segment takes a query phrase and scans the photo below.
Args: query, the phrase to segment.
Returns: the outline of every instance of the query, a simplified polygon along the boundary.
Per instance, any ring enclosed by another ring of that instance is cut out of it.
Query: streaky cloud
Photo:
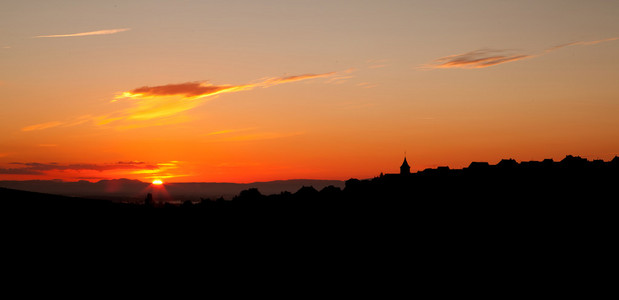
[[[88,122],[94,118],[90,115],[81,116],[76,118],[71,121],[64,122],[56,121],[48,122],[27,126],[21,129],[21,131],[33,131],[53,128],[58,127],[69,127],[79,125]]]
[[[153,86],[144,86],[119,93],[111,102],[117,102],[123,100],[129,100],[129,107],[110,113],[96,116],[90,115],[81,116],[70,121],[61,122],[57,121],[31,125],[20,129],[24,131],[40,130],[57,127],[69,127],[89,122],[98,126],[112,125],[119,130],[173,124],[186,121],[187,117],[183,113],[200,106],[206,102],[207,98],[221,94],[251,90],[257,88],[265,88],[286,83],[332,76],[339,72],[329,72],[327,73],[294,75],[290,76],[264,78],[252,83],[237,85],[214,85],[204,81],[199,81]]]
[[[119,161],[115,163],[119,165],[142,165],[146,163],[142,161]]]
[[[154,170],[160,168],[154,165],[136,164],[119,163],[109,164],[65,164],[67,165],[52,163],[42,163],[34,162],[26,163],[16,162],[12,162],[11,165],[20,165],[25,167],[23,167],[15,170],[21,170],[24,172],[28,171],[35,172],[41,172],[57,170],[58,171],[64,171],[68,170],[77,171],[83,170],[106,171],[111,170],[134,169],[141,169]]]
[[[346,76],[336,76],[332,77],[325,81],[325,83],[329,83],[340,84],[345,82],[350,79],[354,78],[356,76],[348,75]]]
[[[53,122],[49,122],[38,124],[27,126],[21,129],[23,131],[30,131],[47,129],[59,126],[64,124],[63,122],[55,121],[51,121]]]
[[[257,133],[240,135],[225,137],[214,141],[233,142],[244,142],[249,141],[268,140],[286,138],[297,136],[306,134],[303,132],[290,132],[286,133],[274,132],[259,132]]]
[[[356,85],[362,88],[373,88],[378,86],[379,85],[368,82],[361,82],[363,83],[359,83]]]
[[[110,29],[94,31],[77,33],[68,34],[48,35],[44,35],[36,36],[33,38],[49,38],[70,37],[92,36],[97,35],[108,35],[126,31],[130,30],[130,28],[122,28],[120,29]]]
[[[290,76],[275,78],[271,78],[264,81],[255,85],[259,87],[269,87],[275,85],[284,83],[304,80],[324,77],[328,77],[337,74],[337,72],[327,72],[329,73],[315,74],[307,74]]]
[[[8,163],[9,167],[0,168],[0,174],[21,175],[48,175],[52,172],[62,172],[80,174],[84,171],[92,171],[105,172],[109,171],[116,172],[120,171],[129,174],[143,174],[160,178],[171,178],[185,176],[181,174],[176,174],[171,171],[178,168],[179,161],[172,161],[160,163],[148,163],[136,160],[134,161],[120,161],[113,163],[75,163],[71,164],[51,163],[29,162],[14,162]]]
[[[191,98],[195,99],[226,93],[242,91],[260,87],[269,87],[285,83],[323,77],[331,76],[337,73],[335,72],[318,74],[308,74],[280,77],[267,78],[258,82],[240,85],[213,85],[203,81],[190,82],[175,84],[170,84],[158,86],[145,86],[124,92],[115,98],[115,100],[126,98],[133,98],[144,99],[163,96],[181,96],[185,98]]]
[[[585,46],[594,45],[601,43],[619,40],[618,36],[609,38],[591,41],[580,41],[572,42],[551,47],[546,49],[541,53],[536,54],[514,53],[510,53],[510,51],[502,49],[481,49],[459,54],[447,56],[436,59],[430,63],[418,67],[421,69],[435,69],[458,68],[472,69],[489,67],[505,63],[541,56],[560,49],[567,47],[579,45]]]
[[[452,55],[436,59],[430,64],[423,66],[423,68],[431,69],[450,68],[484,68],[504,63],[520,60],[531,57],[533,55],[523,54],[507,54],[508,50],[494,49],[480,49],[478,50],[472,51],[461,54]]]
[[[0,168],[0,174],[17,175],[44,175],[44,173],[40,171],[33,170],[26,168]]]
[[[207,136],[216,135],[227,134],[245,131],[256,129],[253,127],[249,127],[251,128],[243,128],[231,129],[227,129],[216,131],[211,132],[204,134]]]
[[[180,95],[186,97],[195,97],[212,95],[222,91],[235,88],[235,86],[226,85],[222,86],[216,86],[207,84],[203,82],[186,82],[188,83],[173,84],[169,84],[161,86],[145,86],[131,90],[131,91],[123,93],[123,97],[144,97],[161,96]]]
[[[618,40],[619,40],[619,37],[612,37],[612,38],[590,41],[578,41],[559,45],[551,47],[545,50],[546,52],[550,52],[558,50],[566,47],[580,45],[586,46],[589,45],[595,45],[600,43],[613,41]]]
[[[373,65],[369,66],[370,69],[374,69],[383,68],[389,66],[386,64],[376,64],[378,65]]]

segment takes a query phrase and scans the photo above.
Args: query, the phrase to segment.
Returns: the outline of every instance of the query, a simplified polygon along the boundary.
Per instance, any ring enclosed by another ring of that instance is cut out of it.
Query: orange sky
[[[619,4],[611,1],[453,1],[185,1],[103,1],[97,2],[53,1],[14,1],[0,4],[0,180],[52,179],[87,180],[130,178],[139,180],[245,182],[300,178],[327,179],[370,178],[382,172],[397,172],[405,151],[413,171],[437,166],[464,167],[472,161],[496,162],[505,157],[521,161],[563,158],[567,154],[610,161],[619,151]]]

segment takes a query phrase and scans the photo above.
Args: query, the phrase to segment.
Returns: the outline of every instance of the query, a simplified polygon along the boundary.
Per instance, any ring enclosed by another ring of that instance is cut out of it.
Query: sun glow
[[[162,185],[163,183],[163,181],[159,179],[156,179],[152,181],[152,184],[155,185]]]

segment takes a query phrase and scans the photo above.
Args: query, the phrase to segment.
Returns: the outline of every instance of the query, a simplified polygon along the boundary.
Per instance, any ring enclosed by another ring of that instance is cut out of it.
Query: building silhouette
[[[410,167],[407,161],[406,157],[404,157],[404,160],[401,166],[400,167],[400,175],[407,175],[411,174],[410,171]]]

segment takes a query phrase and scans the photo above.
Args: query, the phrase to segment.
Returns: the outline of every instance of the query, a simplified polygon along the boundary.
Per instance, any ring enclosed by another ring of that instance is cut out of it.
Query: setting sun
[[[152,181],[152,184],[155,185],[162,185],[163,183],[163,181],[158,179],[156,179]]]

